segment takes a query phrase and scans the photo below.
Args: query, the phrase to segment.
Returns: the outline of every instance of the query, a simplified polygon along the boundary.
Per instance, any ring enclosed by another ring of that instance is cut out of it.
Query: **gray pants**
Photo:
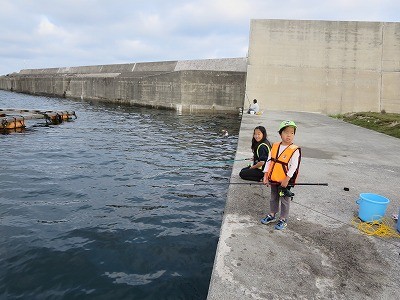
[[[278,191],[278,186],[276,185],[271,185],[271,192],[270,209],[272,214],[275,214],[279,212],[279,201],[281,205],[280,215],[280,219],[285,219],[286,221],[288,217],[291,198],[289,197],[280,197]]]

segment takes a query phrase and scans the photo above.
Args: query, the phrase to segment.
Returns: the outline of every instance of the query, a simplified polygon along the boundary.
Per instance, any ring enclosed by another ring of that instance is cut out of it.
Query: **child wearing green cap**
[[[264,174],[263,183],[271,186],[270,212],[265,218],[261,219],[261,224],[266,224],[277,221],[276,215],[279,211],[279,203],[280,205],[280,215],[278,223],[275,225],[275,229],[279,230],[286,229],[291,197],[287,195],[279,193],[280,187],[290,189],[290,187],[294,185],[298,174],[301,157],[301,148],[293,144],[294,137],[296,132],[297,126],[294,121],[284,121],[280,124],[279,133],[281,137],[281,141],[273,144],[269,157],[264,169]]]

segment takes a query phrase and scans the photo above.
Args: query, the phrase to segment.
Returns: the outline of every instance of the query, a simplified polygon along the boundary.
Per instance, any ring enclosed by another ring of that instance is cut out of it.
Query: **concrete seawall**
[[[180,111],[216,111],[237,112],[242,109],[245,92],[245,81],[247,60],[243,58],[233,58],[229,59],[220,59],[139,63],[75,67],[21,70],[19,73],[15,73],[0,77],[0,89],[30,94],[83,99],[173,109]]]
[[[367,111],[400,113],[400,23],[396,22],[321,21],[301,20],[252,20],[251,23],[246,91],[249,98],[258,98],[261,109],[317,112],[328,114]]]

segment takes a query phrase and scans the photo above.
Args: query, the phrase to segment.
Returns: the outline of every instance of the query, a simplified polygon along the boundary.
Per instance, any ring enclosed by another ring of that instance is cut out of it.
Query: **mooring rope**
[[[387,237],[400,238],[400,233],[398,233],[396,229],[393,228],[394,222],[394,221],[390,222],[390,219],[384,218],[383,217],[381,221],[377,220],[370,222],[364,222],[359,219],[360,218],[355,217],[352,221],[352,224],[362,232],[366,234],[366,235],[383,237]]]

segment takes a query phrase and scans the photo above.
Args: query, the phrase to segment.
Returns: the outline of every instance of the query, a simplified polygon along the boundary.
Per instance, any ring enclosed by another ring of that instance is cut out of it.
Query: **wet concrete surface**
[[[294,120],[299,125],[294,142],[302,147],[302,160],[298,182],[326,183],[330,186],[298,186],[293,189],[295,196],[291,204],[287,229],[280,231],[274,230],[274,224],[263,225],[259,222],[269,210],[270,189],[262,185],[230,185],[226,207],[208,295],[209,299],[400,299],[400,237],[386,238],[365,235],[353,223],[357,221],[358,209],[356,202],[360,193],[377,193],[390,199],[385,216],[391,222],[391,214],[398,214],[400,206],[400,173],[399,158],[400,140],[319,114],[295,112],[282,112],[274,111],[260,115],[243,115],[236,159],[240,159],[251,156],[250,146],[254,126],[265,125],[271,142],[279,141],[278,129],[280,121],[288,119]],[[245,182],[237,176],[241,168],[245,167],[246,162],[238,161],[233,166],[231,182]]]

